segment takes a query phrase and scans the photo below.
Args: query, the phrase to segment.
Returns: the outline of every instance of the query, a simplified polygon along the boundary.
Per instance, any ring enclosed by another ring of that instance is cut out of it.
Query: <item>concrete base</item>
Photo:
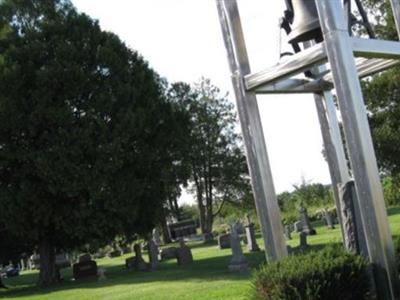
[[[229,271],[234,272],[240,272],[247,271],[249,270],[249,266],[247,262],[242,262],[244,263],[233,264],[229,264],[228,267]]]

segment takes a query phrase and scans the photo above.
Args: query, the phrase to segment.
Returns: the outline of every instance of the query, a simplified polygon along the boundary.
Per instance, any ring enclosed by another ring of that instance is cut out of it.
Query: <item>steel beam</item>
[[[329,90],[332,88],[332,84],[329,82],[325,82],[321,80],[317,80],[299,79],[293,78],[295,79],[288,79],[263,85],[253,90],[257,94],[284,94],[315,93],[319,93],[325,90]]]
[[[360,38],[352,37],[351,40],[353,50],[355,56],[371,58],[400,59],[400,43],[397,41],[392,41],[372,39]]]
[[[332,81],[330,74],[325,76],[322,81],[296,86],[293,90],[286,88],[289,82],[280,83],[309,69],[314,66],[325,63],[327,58],[324,44],[320,43],[293,55],[285,58],[275,65],[253,74],[249,74],[245,76],[246,86],[247,90],[254,90],[258,93],[279,93],[280,88],[283,93],[301,92],[303,93],[310,92],[314,92],[317,86],[322,86],[322,91],[327,89],[325,81],[329,82]],[[399,63],[396,59],[400,59],[400,45],[398,42],[379,40],[375,40],[356,38],[351,38],[350,43],[355,56],[359,56],[373,59],[366,59],[358,60],[357,69],[359,69],[359,77],[364,77],[387,69]]]
[[[400,61],[396,60],[378,59],[356,58],[355,63],[358,77],[363,78],[383,71],[393,67],[400,64]],[[333,83],[333,77],[331,72],[322,76],[321,80],[326,84]]]
[[[321,64],[327,61],[324,44],[322,43],[314,46],[310,48],[295,54],[292,56],[283,58],[278,64],[256,73],[247,75],[245,76],[246,88],[250,90],[257,88],[264,84],[269,83],[291,77],[293,75],[295,75],[307,70],[312,66],[316,64]]]
[[[287,251],[282,223],[271,172],[258,106],[255,93],[247,91],[244,84],[244,76],[250,73],[250,68],[237,5],[236,0],[216,0],[220,23],[227,52],[229,65],[232,75],[232,81],[237,103],[238,112],[245,144],[247,161],[251,177],[252,185],[257,211],[261,226],[267,260],[277,260],[282,258],[287,255]]]
[[[317,0],[316,3],[322,29],[328,57],[330,63],[342,118],[357,193],[362,223],[366,236],[369,258],[374,267],[374,273],[379,299],[400,299],[396,262],[391,234],[389,227],[385,205],[370,131],[353,54],[352,44],[348,32],[340,0]]]

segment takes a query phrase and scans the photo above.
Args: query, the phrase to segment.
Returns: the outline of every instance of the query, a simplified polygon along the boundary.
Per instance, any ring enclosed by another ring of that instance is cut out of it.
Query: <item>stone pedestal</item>
[[[251,223],[245,227],[246,236],[247,240],[247,244],[248,250],[252,252],[259,251],[261,250],[257,244],[257,243],[255,235],[254,225],[255,224]]]
[[[156,246],[160,246],[162,244],[161,242],[160,233],[158,229],[156,228],[154,228],[152,232],[152,239],[154,242]]]
[[[305,232],[301,232],[300,235],[300,244],[299,246],[301,250],[305,250],[308,246],[307,241],[307,233]]]
[[[151,270],[155,270],[159,267],[158,252],[158,248],[154,240],[149,240],[148,244],[149,252],[148,250],[150,266]]]
[[[301,207],[299,211],[300,213],[300,218],[303,226],[302,231],[309,235],[315,235],[316,233],[316,231],[312,226],[308,216],[307,210],[305,207]]]
[[[241,248],[240,239],[235,226],[234,224],[232,227],[231,225],[231,241],[232,257],[230,263],[228,267],[230,271],[245,271],[249,269],[248,263],[245,257],[244,256]]]

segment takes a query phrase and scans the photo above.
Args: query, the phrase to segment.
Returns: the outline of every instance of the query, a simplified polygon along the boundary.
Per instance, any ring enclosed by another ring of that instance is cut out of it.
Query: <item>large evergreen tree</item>
[[[40,284],[47,285],[56,280],[56,271],[54,262],[56,250],[76,247],[93,240],[106,242],[121,234],[148,233],[161,215],[165,197],[167,168],[171,161],[169,151],[175,140],[174,124],[176,124],[173,107],[163,98],[163,84],[155,72],[151,70],[141,56],[126,47],[114,34],[102,31],[98,23],[83,14],[78,14],[68,0],[5,0],[0,3],[0,136],[0,223],[7,225],[7,231],[21,239],[31,239],[38,247],[41,259]]]

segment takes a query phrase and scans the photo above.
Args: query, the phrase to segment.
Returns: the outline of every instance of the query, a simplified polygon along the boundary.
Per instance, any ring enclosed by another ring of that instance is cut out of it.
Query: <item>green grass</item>
[[[48,289],[40,289],[35,286],[38,274],[36,270],[23,272],[21,276],[3,280],[10,290],[0,292],[0,299],[37,300],[82,300],[97,299],[126,300],[130,299],[141,300],[166,300],[227,299],[231,300],[248,299],[251,287],[250,282],[251,272],[239,273],[230,273],[227,268],[231,253],[230,249],[219,250],[215,244],[209,245],[204,245],[200,243],[192,243],[191,246],[195,262],[189,266],[182,267],[177,265],[175,260],[162,262],[159,270],[151,272],[128,271],[124,269],[124,261],[129,255],[111,259],[107,258],[97,260],[99,266],[105,268],[107,279],[100,281],[93,280],[89,281],[77,282],[71,280],[71,269],[63,270],[64,279],[63,283]],[[339,227],[331,231],[321,224],[316,224],[317,235],[308,237],[308,242],[312,249],[317,249],[327,243],[341,243]],[[390,208],[389,212],[391,228],[393,235],[400,236],[400,208]],[[250,264],[253,269],[264,261],[264,252],[250,253],[243,247]],[[299,244],[298,234],[293,234],[293,239],[287,243],[294,248]],[[262,239],[258,236],[258,244],[263,247]]]

